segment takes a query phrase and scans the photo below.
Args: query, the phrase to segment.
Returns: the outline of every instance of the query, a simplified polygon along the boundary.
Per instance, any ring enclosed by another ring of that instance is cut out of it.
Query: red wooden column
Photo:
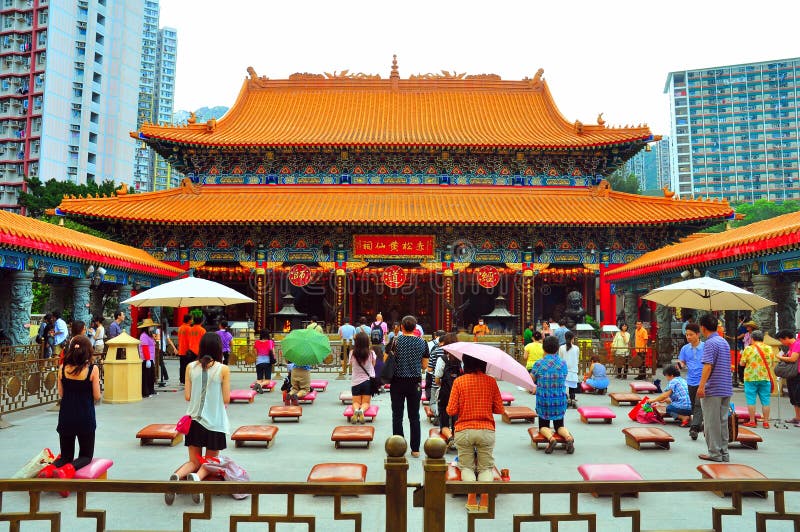
[[[616,325],[616,297],[611,290],[611,283],[606,280],[606,272],[610,269],[620,266],[616,264],[605,265],[601,263],[599,266],[600,276],[600,285],[599,289],[600,295],[600,310],[601,314],[600,319],[602,325]]]
[[[452,309],[454,309],[454,274],[453,269],[445,268],[443,272],[443,279],[442,302],[441,308],[443,309],[442,324],[442,330],[449,333],[453,328],[453,316]]]

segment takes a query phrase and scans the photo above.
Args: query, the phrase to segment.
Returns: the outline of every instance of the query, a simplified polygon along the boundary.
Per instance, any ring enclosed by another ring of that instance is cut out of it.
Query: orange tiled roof
[[[694,238],[650,252],[627,264],[606,272],[609,280],[620,280],[664,272],[682,270],[689,266],[701,266],[705,264],[727,262],[770,253],[776,253],[789,249],[800,249],[800,212],[794,212],[702,238]]]
[[[257,223],[282,224],[347,224],[412,225],[449,224],[472,225],[524,224],[547,225],[642,225],[703,220],[717,220],[732,215],[732,210],[727,203],[647,197],[611,191],[602,187],[550,187],[528,188],[481,186],[458,187],[391,185],[277,185],[262,186],[242,185],[193,185],[186,178],[181,186],[170,190],[105,198],[64,199],[59,208],[63,213],[107,219],[176,224],[234,224]]]
[[[287,80],[270,80],[252,73],[244,82],[235,104],[223,118],[205,123],[192,123],[182,126],[143,125],[140,132],[130,133],[133,138],[165,140],[183,144],[208,146],[411,146],[495,147],[529,149],[594,147],[650,140],[654,137],[647,126],[616,128],[607,127],[599,116],[597,125],[569,122],[558,110],[540,70],[534,78],[520,81],[505,81],[492,75],[458,77],[453,75],[419,76],[414,79],[400,79],[395,68],[390,79],[375,79],[360,77],[329,77],[305,74],[294,75]]]
[[[155,259],[145,251],[35,219],[0,210],[0,247],[12,248],[24,252],[33,252],[99,266],[110,267],[127,271],[150,274],[162,277],[173,277],[184,270],[166,264]]]

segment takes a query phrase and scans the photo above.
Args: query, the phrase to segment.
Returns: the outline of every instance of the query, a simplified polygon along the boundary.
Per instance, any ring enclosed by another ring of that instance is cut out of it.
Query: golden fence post
[[[427,458],[423,461],[424,477],[424,488],[423,528],[424,532],[445,532],[446,489],[445,484],[448,465],[445,458],[446,444],[440,437],[428,438],[423,446]]]
[[[385,445],[387,456],[384,467],[386,475],[386,523],[385,528],[386,532],[407,532],[407,473],[409,465],[405,456],[407,449],[407,444],[404,438],[398,435],[393,435],[386,440]]]

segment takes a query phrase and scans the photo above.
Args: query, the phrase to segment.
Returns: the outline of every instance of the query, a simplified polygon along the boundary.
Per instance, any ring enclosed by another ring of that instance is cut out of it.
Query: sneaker
[[[358,424],[359,419],[358,412],[359,411],[354,411],[352,415],[349,419],[349,422],[352,424]]]
[[[200,504],[203,500],[203,493],[191,493],[192,501],[196,504]],[[186,478],[189,481],[197,482],[200,481],[199,476],[195,473],[189,473]]]
[[[176,496],[175,492],[166,492],[164,496],[166,505],[173,505]],[[170,476],[169,481],[173,482],[174,481],[179,481],[179,477],[175,472]]]
[[[254,391],[259,394],[263,394],[264,392],[263,388],[262,388],[261,384],[257,383],[255,383],[253,387]]]
[[[566,450],[567,454],[573,454],[575,449],[574,446],[574,440],[573,440],[566,442]]]
[[[697,440],[698,436],[698,432],[695,430],[691,429],[689,433],[691,439],[693,440]]]

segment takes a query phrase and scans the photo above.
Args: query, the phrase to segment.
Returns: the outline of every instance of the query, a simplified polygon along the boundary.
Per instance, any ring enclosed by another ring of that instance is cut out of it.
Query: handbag
[[[380,376],[381,382],[384,384],[390,384],[392,381],[395,373],[396,367],[396,353],[390,352],[382,368]]]
[[[370,395],[373,396],[379,393],[380,385],[375,377],[369,376],[370,388]],[[367,371],[360,361],[359,361],[353,357],[364,372],[369,375]]]
[[[781,360],[775,367],[774,371],[777,376],[783,378],[789,379],[798,376],[798,364],[799,359],[793,362],[788,362]]]
[[[738,437],[738,429],[739,419],[737,415],[733,406],[729,405],[728,422],[728,438],[729,442],[736,442]]]
[[[188,434],[191,425],[192,419],[190,415],[183,415],[179,420],[176,425],[176,431],[184,435]]]

